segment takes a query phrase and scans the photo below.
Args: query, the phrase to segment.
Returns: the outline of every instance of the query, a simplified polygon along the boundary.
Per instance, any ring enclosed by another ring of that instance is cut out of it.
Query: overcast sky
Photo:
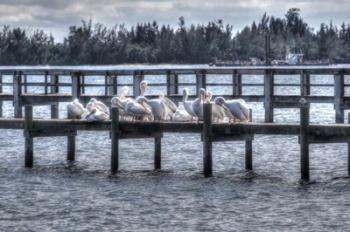
[[[286,12],[289,8],[296,7],[301,9],[301,15],[310,26],[317,29],[322,21],[328,23],[331,19],[337,25],[344,21],[350,23],[350,0],[243,0],[137,0],[24,0],[0,0],[0,20],[1,24],[13,26],[18,26],[28,29],[34,29],[39,28],[52,33],[60,42],[67,33],[69,26],[80,24],[81,20],[92,20],[108,26],[124,23],[129,26],[139,22],[151,21],[155,20],[160,24],[169,24],[176,27],[179,16],[184,16],[188,24],[193,23],[205,23],[210,20],[223,19],[225,23],[233,24],[235,31],[240,29],[254,20],[258,21],[264,12],[273,16],[283,17]]]

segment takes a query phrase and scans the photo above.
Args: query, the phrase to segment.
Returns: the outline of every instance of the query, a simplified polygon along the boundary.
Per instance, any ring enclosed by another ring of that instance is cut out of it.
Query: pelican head
[[[120,97],[122,97],[122,98],[127,96],[129,91],[129,88],[127,86],[123,86],[125,87],[122,87]]]
[[[199,91],[199,97],[201,101],[201,102],[205,100],[206,90],[203,88],[202,87]]]
[[[211,91],[206,91],[205,96],[205,98],[206,102],[210,102],[212,98],[213,94]]]
[[[221,106],[224,105],[225,105],[226,101],[223,97],[217,97],[214,99],[214,103]]]
[[[143,82],[142,80],[140,84],[141,96],[143,96],[145,92],[148,85],[147,81],[143,80]]]

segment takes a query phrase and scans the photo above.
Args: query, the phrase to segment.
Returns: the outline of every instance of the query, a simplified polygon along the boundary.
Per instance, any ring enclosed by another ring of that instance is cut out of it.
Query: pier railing
[[[331,65],[327,66],[249,66],[245,67],[239,66],[235,67],[183,66],[176,66],[168,68],[149,66],[134,68],[122,68],[118,66],[20,66],[0,67],[0,117],[2,113],[2,101],[13,101],[15,117],[22,117],[22,108],[26,105],[51,105],[51,118],[58,118],[58,104],[77,98],[86,103],[92,96],[110,105],[110,99],[118,93],[118,87],[127,85],[131,88],[134,96],[138,96],[140,92],[139,87],[140,82],[150,75],[162,77],[164,81],[157,83],[152,83],[148,85],[162,87],[166,90],[165,94],[174,101],[181,101],[182,95],[179,87],[191,87],[195,89],[195,94],[198,94],[200,88],[221,87],[229,87],[232,93],[224,94],[224,98],[242,98],[248,101],[264,103],[265,115],[265,122],[273,122],[274,108],[298,108],[300,96],[304,98],[311,103],[329,103],[334,105],[336,122],[344,123],[344,110],[350,108],[350,96],[345,96],[345,88],[350,87],[350,85],[345,83],[345,75],[350,75],[350,65]],[[310,75],[333,75],[335,81],[330,84],[311,83]],[[300,87],[300,94],[294,95],[275,95],[275,87]],[[274,83],[275,75],[298,75],[300,83]],[[334,89],[334,96],[311,95],[311,87],[330,87]],[[232,81],[223,83],[217,82],[213,83],[208,81],[209,75],[229,75]],[[242,81],[242,77],[246,75],[263,75],[263,83],[247,83]],[[263,87],[263,94],[246,94],[242,92],[245,87]],[[97,95],[88,95],[86,89],[92,87],[103,88],[103,94]],[[87,76],[98,76],[102,83],[86,83]],[[30,82],[27,77],[32,75],[43,76],[42,82]],[[194,82],[185,82],[180,80],[180,75],[193,75]],[[31,93],[27,90],[33,87],[39,87],[43,89],[42,93]],[[3,76],[12,75],[11,82],[3,82]],[[2,92],[5,86],[12,86],[13,92]],[[122,81],[127,76],[132,77],[132,82],[127,84]],[[60,80],[67,77],[71,77],[69,82]],[[69,88],[68,93],[61,91],[62,88]]]

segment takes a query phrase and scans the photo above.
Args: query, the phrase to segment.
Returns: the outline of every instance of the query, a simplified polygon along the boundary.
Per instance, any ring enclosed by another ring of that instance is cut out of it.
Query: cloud
[[[0,5],[0,20],[4,25],[17,26],[25,28],[40,28],[52,33],[61,41],[66,34],[69,26],[73,25],[80,24],[81,20],[92,20],[108,26],[125,23],[128,26],[141,22],[151,21],[155,20],[162,24],[177,25],[179,16],[184,16],[187,23],[205,23],[211,20],[219,19],[223,19],[225,23],[232,24],[237,31],[254,20],[258,21],[264,12],[282,18],[289,8],[296,7],[301,8],[301,13],[305,20],[313,27],[318,28],[321,22],[329,22],[332,18],[334,23],[339,25],[343,21],[350,22],[350,14],[347,12],[350,7],[350,2],[347,0],[338,0],[334,1],[324,0],[296,0],[292,1],[288,0],[238,0],[234,1],[230,0],[128,0],[81,0],[77,1],[69,0],[1,0]]]

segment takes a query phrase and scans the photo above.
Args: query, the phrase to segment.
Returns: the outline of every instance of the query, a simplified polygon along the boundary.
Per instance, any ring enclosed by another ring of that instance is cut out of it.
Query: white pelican
[[[156,99],[152,99],[150,100],[145,97],[141,96],[137,98],[137,102],[140,104],[145,105],[149,105],[151,108],[154,120],[165,120],[166,118],[166,106],[162,99],[160,98]]]
[[[129,90],[129,88],[125,86],[121,89],[121,91],[119,95],[112,98],[111,101],[111,105],[112,107],[116,107],[119,109],[119,113],[121,117],[122,118],[123,118],[128,115],[125,112],[125,106],[128,101],[134,101],[134,99],[127,97]]]
[[[188,101],[188,90],[189,89],[185,88],[183,90],[183,104],[186,111],[191,117],[190,121],[192,122],[193,118],[197,116],[193,110],[192,105],[194,101]]]
[[[133,121],[135,118],[136,117],[141,117],[141,119],[144,119],[145,117],[152,118],[152,113],[151,109],[143,104],[143,102],[139,103],[136,101],[128,101],[125,103],[125,107],[124,110],[126,114],[132,116]]]
[[[73,119],[81,119],[82,115],[84,114],[86,110],[82,104],[80,103],[78,99],[73,100],[75,101],[69,103],[67,106],[68,117],[69,117]]]
[[[243,99],[235,99],[227,101],[222,97],[216,97],[214,101],[216,105],[226,106],[229,110],[232,115],[236,118],[237,118],[241,121],[248,121],[249,119],[249,109],[247,105]]]
[[[193,101],[192,105],[192,109],[194,113],[195,113],[197,117],[197,121],[198,121],[203,118],[203,104],[205,99],[205,95],[206,93],[205,89],[201,88],[199,92],[199,94],[197,98]]]
[[[110,114],[109,109],[103,102],[96,100],[98,99],[92,98],[91,98],[86,107],[87,108],[89,112],[93,112],[91,111],[95,108],[102,112],[103,112],[109,115]]]
[[[163,104],[165,107],[164,115],[164,119],[168,119],[168,118],[172,119],[172,118],[175,113],[177,109],[177,108],[176,104],[163,94],[162,93],[159,97],[159,98],[163,103]],[[145,93],[148,86],[148,82],[144,80],[140,83],[140,96],[136,99],[137,101],[139,97],[145,97]]]
[[[92,122],[97,122],[104,121],[108,119],[109,119],[109,115],[104,112],[103,112],[96,108],[93,108],[90,112],[85,118],[87,121]]]
[[[188,114],[186,110],[178,109],[177,110],[173,116],[173,121],[180,121],[178,122],[185,121],[192,121],[192,116]]]

